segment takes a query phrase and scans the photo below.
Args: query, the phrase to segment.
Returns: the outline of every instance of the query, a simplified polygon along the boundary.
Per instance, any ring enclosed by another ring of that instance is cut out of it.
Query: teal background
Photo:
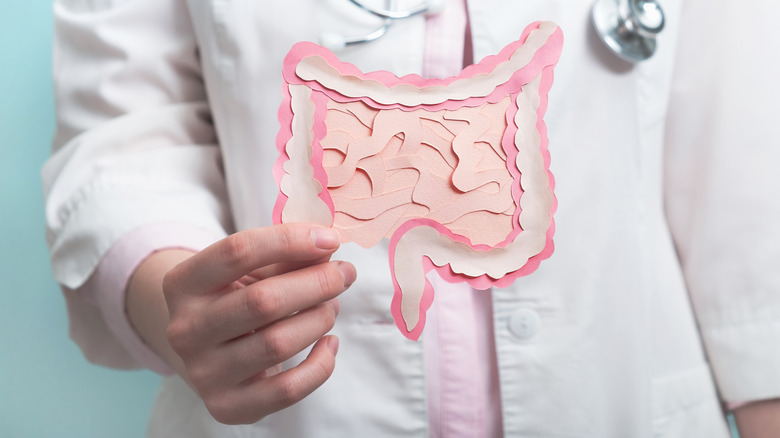
[[[159,379],[154,373],[115,371],[89,364],[69,337],[64,302],[58,287],[51,278],[44,232],[44,220],[40,168],[48,155],[54,128],[54,108],[51,80],[51,55],[52,23],[51,0],[5,0],[0,17],[0,177],[0,351],[0,438],[137,438],[144,437],[147,419]]]
[[[51,57],[52,25],[51,0],[5,1],[0,19],[0,179],[0,290],[3,303],[0,307],[0,437],[9,438],[135,438],[144,436],[146,422],[159,378],[149,371],[114,371],[87,363],[74,343],[69,340],[64,302],[58,287],[52,280],[44,236],[44,220],[40,168],[48,156],[54,129],[54,106],[51,79]]]

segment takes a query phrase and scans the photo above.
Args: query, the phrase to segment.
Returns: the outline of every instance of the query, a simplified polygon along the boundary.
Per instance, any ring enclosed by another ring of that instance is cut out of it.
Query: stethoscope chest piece
[[[663,29],[665,22],[664,13],[656,0],[596,0],[592,10],[592,20],[597,33],[610,50],[626,61],[634,63],[646,60],[653,56],[657,47],[656,37]]]

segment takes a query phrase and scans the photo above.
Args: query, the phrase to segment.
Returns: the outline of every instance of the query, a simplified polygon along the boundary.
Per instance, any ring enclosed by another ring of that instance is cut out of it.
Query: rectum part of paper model
[[[425,324],[425,314],[435,298],[425,274],[432,269],[449,282],[468,282],[473,288],[506,287],[519,277],[533,272],[552,252],[556,202],[553,177],[550,172],[547,133],[543,118],[556,64],[563,44],[562,31],[552,22],[540,22],[527,27],[520,38],[499,53],[463,70],[459,76],[443,79],[424,79],[418,76],[397,77],[386,71],[363,73],[354,66],[340,62],[332,52],[309,42],[294,45],[284,62],[284,98],[279,113],[281,128],[276,140],[280,155],[274,171],[281,192],[274,210],[274,223],[307,222],[338,228],[345,242],[356,242],[367,249],[385,238],[390,239],[389,261],[395,291],[390,308],[399,330],[407,337],[417,341]]]

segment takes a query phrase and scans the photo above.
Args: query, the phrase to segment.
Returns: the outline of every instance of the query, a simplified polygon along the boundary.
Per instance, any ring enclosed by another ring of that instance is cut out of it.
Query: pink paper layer
[[[283,187],[323,187],[312,199],[319,199],[331,213],[335,225],[347,239],[369,247],[384,237],[390,237],[390,262],[395,291],[391,307],[397,326],[408,339],[418,339],[425,322],[425,312],[433,301],[433,290],[416,268],[394,262],[399,241],[413,229],[426,227],[436,232],[439,252],[427,254],[423,244],[405,244],[422,265],[422,275],[434,268],[447,282],[466,282],[476,288],[505,287],[519,277],[533,272],[553,252],[554,214],[557,204],[552,192],[554,188],[544,116],[555,63],[559,57],[563,41],[561,30],[548,23],[534,23],[525,29],[520,39],[497,54],[463,70],[458,76],[442,79],[424,79],[414,74],[400,78],[386,71],[362,73],[355,66],[340,62],[332,52],[310,43],[297,43],[286,57],[283,73],[283,102],[278,113],[281,127],[276,140],[280,155],[273,172],[281,189],[274,211],[274,222],[282,222],[289,195]],[[310,157],[300,175],[290,175],[284,164],[291,159],[287,149],[302,138],[310,138],[307,153],[295,155]],[[510,258],[495,256],[497,247],[506,254],[530,239],[525,233],[542,234],[543,248],[523,250],[522,266],[513,266]],[[301,86],[308,87],[314,108],[313,121],[304,120],[306,103],[294,101],[290,89]],[[467,258],[490,258],[507,264],[493,273],[482,271],[485,261],[470,263]],[[509,97],[511,103],[498,113],[485,118],[486,105],[495,105]],[[490,203],[502,189],[508,171],[508,203]],[[396,94],[405,102],[428,102],[412,105],[387,101]],[[423,282],[424,286],[415,292],[400,285]],[[490,163],[497,158],[504,161],[503,170]],[[456,258],[451,262],[441,255],[449,251]],[[512,221],[492,220],[510,214]],[[527,106],[535,103],[535,111],[529,114]],[[532,190],[533,196],[524,197],[525,190]],[[308,183],[306,178],[314,178],[319,184]],[[482,220],[465,220],[469,215]],[[533,33],[534,40],[523,47]],[[527,112],[519,115],[518,105]],[[507,74],[507,67],[518,66]],[[536,130],[529,138],[527,130]],[[453,202],[436,204],[443,199]]]

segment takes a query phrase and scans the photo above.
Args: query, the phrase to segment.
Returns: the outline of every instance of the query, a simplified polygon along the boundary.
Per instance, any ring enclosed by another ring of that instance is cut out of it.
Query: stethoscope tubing
[[[423,2],[416,6],[410,9],[394,11],[389,8],[385,9],[375,8],[365,4],[360,0],[347,0],[363,10],[368,12],[380,18],[395,20],[400,20],[412,17],[429,11],[428,2]],[[392,3],[391,1],[386,1],[388,5]]]
[[[641,62],[652,57],[656,48],[656,37],[664,27],[665,16],[657,0],[595,0],[591,13],[593,24],[602,41],[615,55],[624,60],[633,63]],[[445,6],[446,0],[431,0],[423,1],[416,6],[401,10],[394,10],[395,0],[385,0],[385,8],[379,8],[368,5],[361,0],[347,0],[363,11],[383,20],[382,25],[373,31],[362,35],[347,37],[336,34],[323,35],[321,43],[332,50],[372,42],[385,35],[395,20],[402,20],[421,14],[436,14]],[[652,27],[643,26],[643,18],[646,22],[648,17],[661,23]],[[643,11],[648,11],[653,15],[648,15]]]

